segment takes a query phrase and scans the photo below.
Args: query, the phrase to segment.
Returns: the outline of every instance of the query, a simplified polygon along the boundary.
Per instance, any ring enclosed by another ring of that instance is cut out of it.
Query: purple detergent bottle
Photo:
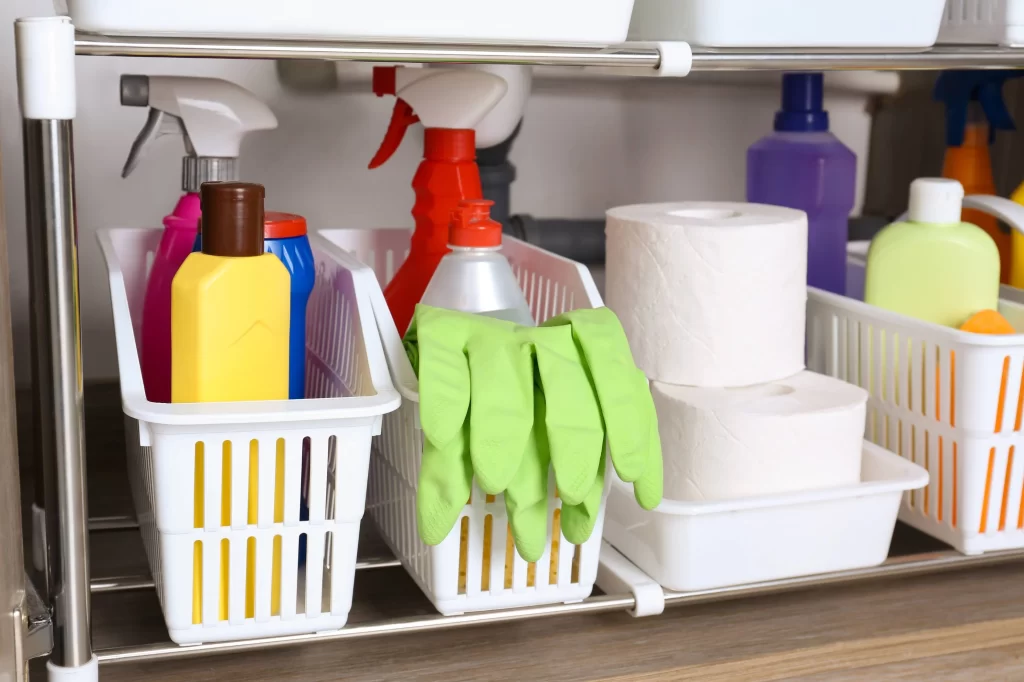
[[[839,294],[845,294],[846,248],[848,237],[848,219],[854,206],[856,182],[856,155],[829,132],[829,117],[823,106],[823,78],[821,73],[792,73],[783,75],[782,108],[776,115],[773,134],[764,137],[749,148],[747,159],[747,198],[749,202],[776,205],[802,210],[808,215],[808,285]]]

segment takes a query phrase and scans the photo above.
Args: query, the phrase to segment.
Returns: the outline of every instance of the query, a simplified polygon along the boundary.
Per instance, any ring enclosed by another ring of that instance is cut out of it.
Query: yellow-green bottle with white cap
[[[865,302],[895,312],[938,324],[957,328],[978,311],[997,308],[1000,282],[1000,260],[998,248],[992,238],[978,226],[960,221],[964,191],[959,181],[922,177],[911,184],[908,221],[889,224],[873,238],[868,254],[865,277]]]

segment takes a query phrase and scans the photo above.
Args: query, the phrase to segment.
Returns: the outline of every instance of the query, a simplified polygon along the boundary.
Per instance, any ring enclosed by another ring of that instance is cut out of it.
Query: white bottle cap
[[[961,222],[961,213],[965,194],[962,185],[956,180],[940,178],[918,178],[911,183],[908,218],[910,222],[932,224],[951,224]]]

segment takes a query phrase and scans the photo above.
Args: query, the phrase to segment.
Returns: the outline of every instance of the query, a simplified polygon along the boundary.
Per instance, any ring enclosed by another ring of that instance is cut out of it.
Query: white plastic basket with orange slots
[[[1009,335],[981,335],[927,323],[862,303],[865,246],[851,245],[848,273],[848,297],[810,289],[807,320],[808,368],[860,385],[870,393],[865,437],[929,470],[930,484],[922,490],[905,493],[899,519],[970,554],[1024,547],[1024,333]],[[965,207],[983,210],[1018,228],[1024,224],[1024,208],[998,197],[966,197]],[[1024,331],[1024,292],[1003,286],[999,310],[1017,330]]]
[[[415,496],[422,450],[417,381],[379,287],[371,297],[392,377],[404,400],[400,410],[385,416],[382,434],[375,441],[366,506],[390,547],[437,609],[445,615],[476,611],[578,601],[590,595],[596,578],[604,518],[604,503],[590,539],[581,546],[571,545],[559,531],[560,505],[551,476],[547,549],[536,563],[526,563],[514,549],[502,497],[485,495],[476,487],[455,528],[439,546],[429,548],[417,537]],[[586,267],[506,236],[501,251],[510,261],[538,323],[574,308],[604,305]],[[411,231],[403,229],[325,230],[319,234],[356,255],[374,270],[382,287],[388,282],[408,253]]]

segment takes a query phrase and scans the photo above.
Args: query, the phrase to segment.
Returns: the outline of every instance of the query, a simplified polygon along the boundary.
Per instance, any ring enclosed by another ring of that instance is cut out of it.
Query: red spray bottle
[[[415,197],[412,214],[416,223],[409,255],[385,289],[385,297],[398,329],[403,335],[412,320],[413,313],[440,261],[448,251],[448,236],[452,213],[464,199],[482,199],[481,183],[475,157],[475,127],[504,96],[507,86],[501,77],[481,71],[437,68],[375,67],[373,77],[373,90],[379,96],[395,94],[398,98],[385,139],[368,167],[375,168],[386,162],[397,149],[410,125],[420,121],[425,127],[423,159],[412,181]]]

